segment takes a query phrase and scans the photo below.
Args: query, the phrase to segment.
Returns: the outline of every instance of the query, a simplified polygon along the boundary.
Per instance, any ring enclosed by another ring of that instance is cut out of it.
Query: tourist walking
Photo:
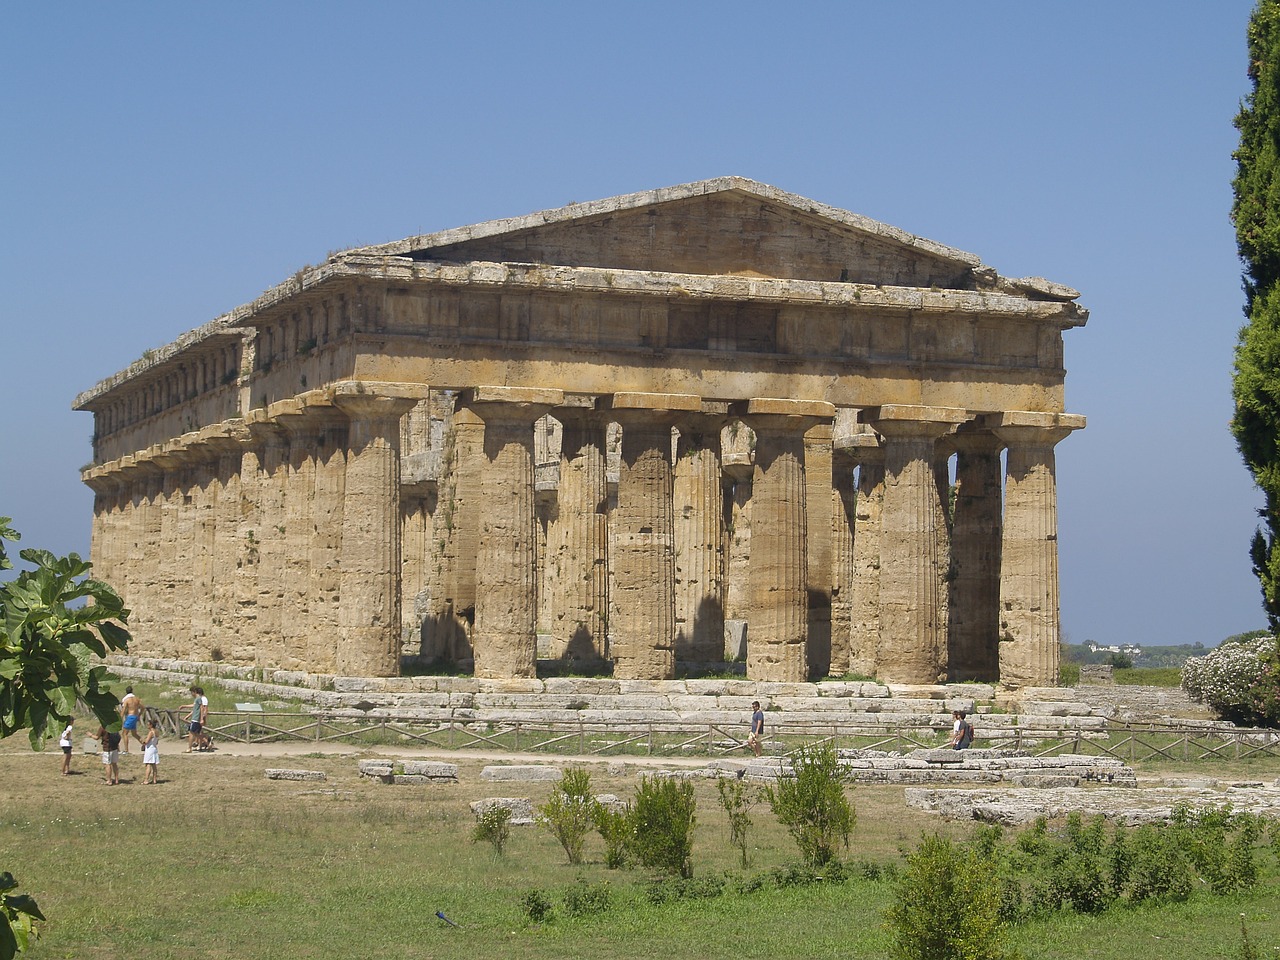
[[[74,718],[69,718],[66,726],[60,737],[59,744],[63,754],[61,774],[65,776],[69,775],[71,771],[71,760],[74,732],[73,728],[74,724]]]
[[[970,748],[973,738],[973,727],[966,719],[965,711],[958,710],[952,712],[953,720],[953,729],[950,743],[952,750],[961,750]]]
[[[126,689],[125,695],[120,704],[120,714],[122,721],[121,737],[122,741],[122,753],[129,753],[129,745],[130,735],[138,736],[140,718],[144,710],[144,706],[140,698],[133,693],[133,689],[130,684]]]
[[[764,715],[759,701],[752,701],[752,714],[750,730],[747,740],[748,745],[752,750],[755,756],[759,757],[762,753],[764,728]]]

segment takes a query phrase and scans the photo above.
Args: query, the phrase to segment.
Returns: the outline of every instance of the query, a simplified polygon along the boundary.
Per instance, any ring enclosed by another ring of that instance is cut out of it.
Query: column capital
[[[372,421],[397,420],[416,405],[417,398],[390,396],[371,393],[340,393],[333,396],[335,406],[352,421]]]
[[[962,408],[893,404],[887,404],[877,407],[864,408],[858,412],[858,422],[870,424],[879,434],[888,437],[922,437],[937,438],[969,419],[971,415]]]
[[[669,412],[673,414],[699,412],[702,408],[701,397],[694,395],[636,392],[620,392],[598,397],[596,403],[597,409],[617,413],[632,411],[642,413]]]
[[[1008,445],[1041,445],[1054,446],[1073,432],[1086,426],[1086,418],[1082,415],[1048,412],[1007,411],[989,415],[983,418],[984,425]]]
[[[551,410],[564,402],[564,392],[556,389],[521,388],[498,386],[479,386],[464,391],[458,398],[458,404],[470,410],[483,420],[507,419],[532,423]]]
[[[873,432],[868,432],[836,437],[833,443],[833,450],[836,455],[848,458],[857,465],[883,462],[885,453],[880,439]]]

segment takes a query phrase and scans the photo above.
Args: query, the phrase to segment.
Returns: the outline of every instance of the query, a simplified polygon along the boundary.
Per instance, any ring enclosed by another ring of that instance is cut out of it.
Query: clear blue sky
[[[13,4],[0,34],[3,125],[0,140],[0,514],[12,515],[26,545],[87,553],[92,500],[77,471],[90,457],[91,416],[70,411],[72,397],[156,347],[242,303],[332,250],[713,176],[741,174],[971,252],[1007,276],[1041,275],[1081,289],[1090,324],[1066,333],[1067,410],[1089,416],[1089,427],[1058,447],[1063,625],[1071,642],[1209,643],[1265,623],[1246,552],[1260,500],[1229,435],[1231,353],[1241,321],[1240,271],[1229,217],[1234,115],[1245,92],[1247,0],[1177,4],[1099,0],[849,3],[423,3]]]

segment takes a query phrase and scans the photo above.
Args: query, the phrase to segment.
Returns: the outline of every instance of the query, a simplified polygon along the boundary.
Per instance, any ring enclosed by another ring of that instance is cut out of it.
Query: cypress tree
[[[1234,157],[1237,163],[1232,214],[1240,256],[1243,260],[1246,325],[1241,329],[1235,355],[1233,391],[1235,410],[1231,428],[1243,458],[1264,495],[1263,523],[1255,533],[1250,549],[1253,567],[1262,588],[1265,609],[1272,631],[1280,629],[1280,0],[1259,0],[1248,23],[1248,74],[1253,86],[1234,121],[1241,137]]]

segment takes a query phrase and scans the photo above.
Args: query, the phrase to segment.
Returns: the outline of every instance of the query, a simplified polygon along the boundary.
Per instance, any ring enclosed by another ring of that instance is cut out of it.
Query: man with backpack
[[[972,724],[966,720],[966,715],[965,711],[953,711],[953,728],[951,740],[951,746],[953,750],[960,750],[967,749],[971,746],[974,736],[974,729]]]

